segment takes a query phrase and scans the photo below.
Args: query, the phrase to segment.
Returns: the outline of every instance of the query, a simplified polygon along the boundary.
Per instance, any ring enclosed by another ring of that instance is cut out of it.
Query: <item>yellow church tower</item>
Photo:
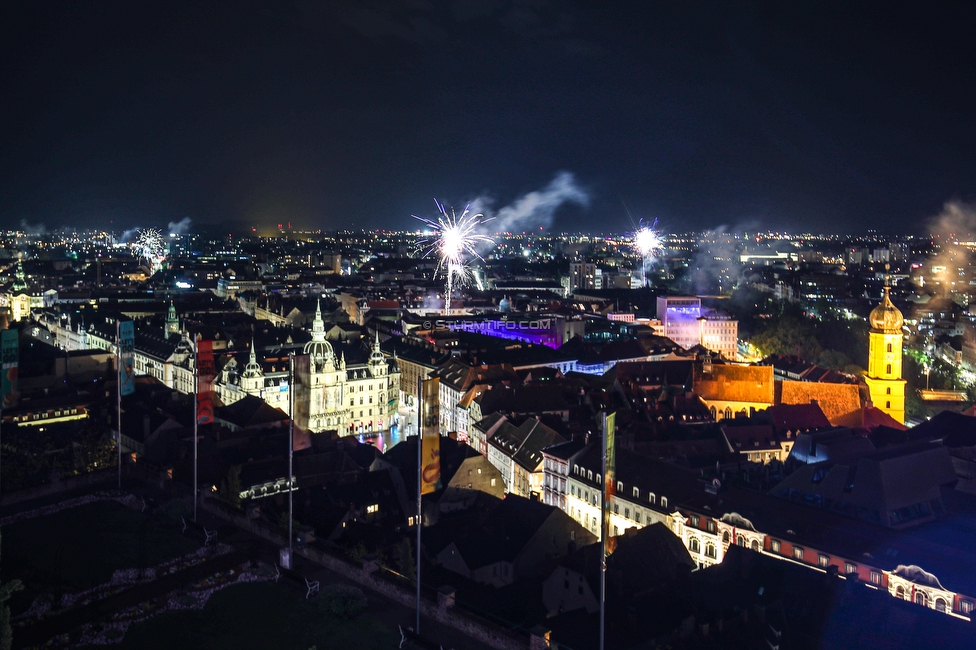
[[[870,326],[868,368],[865,378],[873,406],[885,412],[898,422],[903,424],[905,419],[905,381],[902,377],[903,315],[892,303],[889,296],[889,287],[885,286],[882,303],[873,309],[869,317]]]

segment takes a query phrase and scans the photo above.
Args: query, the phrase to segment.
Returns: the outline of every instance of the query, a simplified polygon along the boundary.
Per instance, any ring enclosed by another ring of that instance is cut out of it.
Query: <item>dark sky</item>
[[[668,232],[720,226],[824,231],[916,231],[949,200],[976,200],[976,54],[969,3],[812,3],[575,2],[459,0],[453,2],[283,1],[268,2],[22,1],[1,3],[0,16],[0,224],[148,226],[190,217],[194,223],[229,221],[263,225],[290,220],[296,228],[413,227],[409,214],[433,215],[432,196],[459,205],[480,195],[498,209],[560,177],[577,199],[555,209],[554,229],[621,230],[657,218]],[[546,218],[518,209],[524,228]],[[558,188],[541,197],[559,203]]]

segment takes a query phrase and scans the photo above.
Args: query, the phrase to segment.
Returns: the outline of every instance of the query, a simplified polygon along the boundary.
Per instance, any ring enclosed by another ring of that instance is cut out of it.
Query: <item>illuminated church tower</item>
[[[865,378],[873,405],[903,424],[905,417],[905,381],[902,377],[903,314],[892,303],[889,296],[889,288],[885,287],[883,300],[880,305],[873,309],[869,317],[870,326],[868,368]]]

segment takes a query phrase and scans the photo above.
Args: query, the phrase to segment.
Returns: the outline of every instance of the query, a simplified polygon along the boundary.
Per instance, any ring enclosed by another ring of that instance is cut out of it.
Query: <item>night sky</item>
[[[976,48],[972,34],[976,13],[964,3],[812,3],[572,2],[465,0],[450,2],[156,2],[14,1],[0,6],[0,216],[3,226],[162,226],[189,217],[195,225],[223,222],[264,226],[290,220],[295,228],[415,228],[411,214],[433,215],[433,196],[458,206],[480,197],[479,206],[499,210],[538,190],[506,212],[512,229],[623,230],[657,218],[665,231],[727,227],[852,232],[916,232],[950,200],[976,200]]]

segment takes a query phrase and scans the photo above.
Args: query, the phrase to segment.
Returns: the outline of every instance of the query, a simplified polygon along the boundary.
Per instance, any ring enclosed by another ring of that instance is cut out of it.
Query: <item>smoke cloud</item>
[[[47,229],[44,223],[31,224],[25,219],[20,219],[20,229],[29,235],[43,235],[47,233]]]
[[[169,222],[167,226],[167,234],[183,235],[187,233],[192,221],[190,217],[185,217],[177,222]]]
[[[957,269],[967,268],[972,259],[972,252],[968,247],[959,245],[959,241],[973,241],[976,230],[976,204],[966,203],[958,201],[952,201],[945,204],[941,213],[930,220],[930,227],[934,242],[939,246],[938,251],[930,265],[923,269],[925,282],[933,281],[943,285],[943,290],[948,294],[950,289],[948,272],[953,271],[952,279],[958,279]]]
[[[519,231],[551,226],[556,211],[565,204],[574,204],[584,207],[588,206],[591,198],[589,192],[577,184],[575,177],[571,172],[563,171],[557,173],[551,182],[541,189],[528,192],[511,203],[495,212],[493,208],[493,197],[483,195],[472,200],[469,205],[472,212],[482,212],[486,217],[494,219],[489,224],[490,229],[500,232],[509,231]]]
[[[127,243],[133,241],[137,238],[140,229],[137,227],[125,230],[119,239],[119,243]]]

